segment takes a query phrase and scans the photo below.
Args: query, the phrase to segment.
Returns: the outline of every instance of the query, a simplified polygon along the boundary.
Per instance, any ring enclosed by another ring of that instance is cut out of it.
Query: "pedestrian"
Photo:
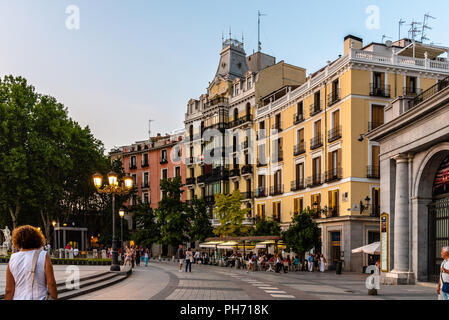
[[[319,269],[319,265],[320,257],[319,253],[316,253],[314,256],[314,268],[317,273]]]
[[[193,255],[190,248],[188,248],[185,255],[186,264],[185,269],[185,271],[186,273],[188,269],[190,273],[191,271],[191,267],[193,260]]]
[[[314,259],[312,254],[309,254],[308,261],[309,268],[309,272],[313,272],[314,264]]]
[[[149,266],[148,265],[149,251],[147,247],[145,250],[144,256],[145,262],[145,267]]]
[[[299,268],[300,261],[298,256],[296,256],[293,263],[295,272],[297,272]]]
[[[441,255],[443,259],[443,261],[441,265],[440,274],[440,280],[438,284],[437,293],[437,294],[441,295],[443,301],[444,300],[449,300],[449,246],[447,246],[442,248]]]
[[[200,253],[197,249],[194,256],[195,260],[195,264],[198,264],[200,259]]]
[[[131,246],[131,261],[132,267],[130,268],[134,268],[135,264],[135,250],[134,246]]]
[[[4,300],[56,300],[58,296],[57,288],[50,256],[48,252],[42,250],[45,240],[43,234],[37,229],[29,225],[25,225],[13,230],[12,235],[12,243],[14,248],[20,249],[20,251],[11,255],[6,272],[6,284]]]
[[[255,258],[252,252],[250,252],[250,254],[248,256],[248,263],[247,268],[247,272],[248,274],[250,269],[253,273],[254,271],[254,264],[256,263]]]
[[[179,245],[179,247],[177,251],[177,256],[179,263],[179,272],[180,272],[184,271],[182,269],[183,262],[185,257],[184,256],[183,246],[181,245]]]
[[[324,272],[325,270],[326,259],[325,258],[323,254],[320,254],[320,272]]]
[[[138,246],[137,245],[135,250],[136,258],[136,266],[140,266],[140,261],[141,255],[140,250]]]

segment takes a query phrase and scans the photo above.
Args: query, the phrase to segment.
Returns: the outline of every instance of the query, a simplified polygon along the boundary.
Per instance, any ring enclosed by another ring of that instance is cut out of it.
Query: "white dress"
[[[323,272],[325,271],[325,265],[323,257],[321,257],[320,260],[320,271]]]
[[[45,300],[47,293],[47,287],[45,275],[45,264],[47,252],[43,250],[41,251],[37,260],[33,289],[31,293],[31,274],[32,262],[35,250],[30,251],[22,251],[12,254],[9,263],[9,268],[14,278],[15,284],[15,290],[13,300]]]

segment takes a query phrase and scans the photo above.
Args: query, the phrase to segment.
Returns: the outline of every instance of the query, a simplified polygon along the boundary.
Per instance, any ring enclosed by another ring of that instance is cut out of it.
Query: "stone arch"
[[[449,154],[449,142],[444,142],[433,147],[428,151],[426,155],[418,166],[416,177],[412,190],[412,198],[432,198],[432,188],[435,176],[440,166],[440,164]]]

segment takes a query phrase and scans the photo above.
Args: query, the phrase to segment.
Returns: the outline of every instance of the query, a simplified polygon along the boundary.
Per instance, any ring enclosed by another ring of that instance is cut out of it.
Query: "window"
[[[168,179],[168,169],[162,169],[162,180]]]
[[[304,200],[301,196],[300,198],[295,198],[294,201],[294,215],[296,215],[300,213],[304,210]]]
[[[302,101],[298,103],[297,106],[297,114],[299,115],[303,115],[303,101]]]
[[[372,188],[372,200],[371,213],[372,215],[377,217],[380,216],[380,189],[378,188]]]
[[[335,217],[339,216],[339,190],[331,190],[333,191],[328,191],[328,215],[331,217]]]
[[[261,197],[262,196],[266,196],[265,187],[266,186],[265,175],[258,175],[258,185],[257,196]]]
[[[194,189],[191,189],[190,192],[190,198],[191,200],[194,199],[195,194]]]
[[[167,161],[168,157],[167,159],[167,150],[163,149],[165,150],[162,150],[161,155],[161,163],[167,163],[168,159]]]
[[[281,202],[273,202],[273,220],[280,222],[281,218]]]
[[[179,167],[175,167],[175,177],[181,177],[181,167],[177,166]]]
[[[384,106],[382,105],[372,105],[371,108],[371,121],[369,125],[369,129],[370,131],[375,129],[380,126],[384,124]]]
[[[265,218],[265,204],[258,204],[257,207],[257,215],[259,219],[264,220]]]
[[[136,164],[136,156],[131,156],[130,163],[131,168],[135,168],[137,167]]]
[[[282,172],[281,170],[277,170],[274,174],[274,184],[275,192],[280,191],[282,184]]]
[[[312,208],[318,212],[321,210],[321,194],[315,194],[311,196],[311,204]]]
[[[239,190],[239,182],[237,181],[235,182],[234,183],[234,190]]]
[[[142,161],[142,166],[148,166],[149,162],[148,164],[148,154],[143,154]]]
[[[149,173],[147,172],[145,172],[143,176],[143,187],[145,188],[149,187]]]
[[[148,193],[144,193],[143,196],[143,202],[145,203],[149,203],[149,197]]]
[[[327,171],[328,169],[327,178],[326,176],[327,181],[331,181],[332,180],[341,178],[341,172],[342,164],[341,166],[342,151],[343,150],[339,149],[338,150],[331,152],[328,153],[328,162],[327,167],[328,165]]]
[[[417,84],[417,77],[407,76],[406,81],[406,86],[404,94],[407,95],[414,95],[418,93]]]
[[[383,73],[378,72],[374,72],[373,76],[374,80],[374,89],[382,89],[384,88],[385,80],[385,74]]]
[[[304,163],[297,163],[295,166],[295,182],[296,190],[297,190],[302,187],[303,187],[304,183]]]
[[[320,110],[321,106],[321,91],[317,91],[314,95],[314,103],[315,109],[314,111]]]
[[[319,120],[314,123],[314,137],[316,138],[321,137],[321,120]]]
[[[313,159],[312,160],[312,183],[313,185],[317,185],[321,183],[321,156],[320,156]]]
[[[136,186],[137,186],[137,175],[135,174],[132,175],[133,181],[133,185]]]
[[[258,164],[261,165],[266,165],[266,157],[265,144],[262,144],[258,146]]]
[[[247,89],[250,89],[252,85],[251,77],[247,78]]]

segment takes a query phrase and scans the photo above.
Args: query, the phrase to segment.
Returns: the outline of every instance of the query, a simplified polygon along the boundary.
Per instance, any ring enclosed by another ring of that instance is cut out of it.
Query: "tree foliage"
[[[160,227],[157,221],[157,218],[155,213],[148,203],[140,203],[134,207],[134,218],[136,222],[136,227],[137,231],[133,236],[133,240],[137,243],[142,246],[149,247],[153,244],[158,242],[160,238]]]
[[[257,236],[280,236],[281,234],[281,228],[279,223],[278,222],[271,219],[267,220],[268,219],[262,219],[257,221],[255,227],[252,231],[252,235]]]
[[[199,199],[195,196],[192,200],[192,204],[186,208],[187,215],[190,221],[190,229],[188,232],[190,241],[203,241],[207,238],[213,236],[213,229],[207,209],[206,204],[204,199]]]
[[[239,190],[235,190],[233,193],[228,195],[220,194],[215,194],[215,215],[218,219],[220,224],[213,232],[220,237],[237,236],[248,235],[249,229],[247,226],[243,225],[243,221],[250,211],[250,208],[242,208],[242,196]]]
[[[313,218],[313,212],[308,208],[304,211],[303,211],[294,217],[290,226],[289,229],[284,232],[282,236],[287,247],[296,253],[300,253],[302,257],[306,251],[308,251],[315,247],[316,248],[320,247],[320,230],[317,225]]]

